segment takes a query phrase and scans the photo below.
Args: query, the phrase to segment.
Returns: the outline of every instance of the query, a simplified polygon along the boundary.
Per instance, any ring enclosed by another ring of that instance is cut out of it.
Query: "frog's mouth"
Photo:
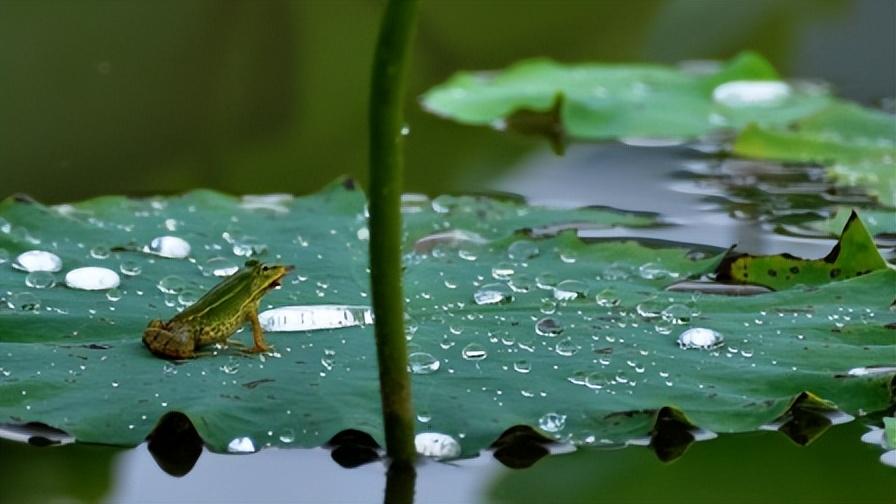
[[[284,272],[271,282],[268,287],[268,290],[280,287],[282,285],[281,280],[289,273],[295,269],[293,265],[288,265],[283,267]]]

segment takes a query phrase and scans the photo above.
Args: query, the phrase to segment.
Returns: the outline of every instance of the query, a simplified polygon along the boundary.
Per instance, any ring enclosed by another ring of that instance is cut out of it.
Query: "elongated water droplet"
[[[440,433],[428,432],[420,433],[415,436],[415,450],[421,455],[438,459],[446,459],[458,457],[461,453],[461,447],[458,441],[449,435]]]
[[[11,265],[15,268],[24,271],[31,272],[38,271],[57,272],[62,269],[62,261],[57,255],[47,251],[39,250],[29,250],[17,256],[16,261]]]
[[[471,343],[462,348],[462,357],[467,360],[476,361],[482,360],[486,358],[488,354],[486,349],[481,345],[477,343]]]
[[[118,287],[120,283],[120,277],[116,272],[110,269],[101,267],[83,267],[69,271],[65,277],[65,282],[67,286],[74,289],[87,290],[105,290]]]
[[[371,324],[374,320],[370,306],[329,305],[298,305],[296,306],[285,306],[267,310],[259,314],[259,320],[263,329],[268,332],[282,332],[305,331],[361,326]]]
[[[713,100],[720,104],[734,108],[754,106],[768,107],[779,104],[791,94],[791,88],[787,83],[779,81],[741,80],[726,82],[716,87],[713,91]]]

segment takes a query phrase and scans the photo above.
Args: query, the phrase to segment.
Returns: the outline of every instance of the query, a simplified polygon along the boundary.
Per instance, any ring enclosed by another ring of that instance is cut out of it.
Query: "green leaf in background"
[[[542,59],[524,61],[498,72],[470,73],[462,72],[423,95],[422,104],[430,112],[467,124],[503,127],[518,111],[548,112],[557,105],[560,125],[567,135],[580,140],[611,139],[625,137],[694,138],[720,128],[740,128],[751,122],[772,125],[783,125],[820,109],[829,102],[829,97],[818,89],[802,89],[777,81],[778,75],[768,62],[756,54],[745,52],[718,68],[694,72],[659,65],[639,64],[564,64]]]
[[[896,235],[896,211],[885,209],[863,209],[861,213],[862,222],[866,227],[870,234],[875,236],[882,235]],[[805,225],[811,229],[823,232],[832,236],[839,236],[853,212],[852,208],[842,207],[838,207],[832,216],[823,220],[817,220],[809,222]]]
[[[203,190],[172,198],[137,199],[106,197],[54,208],[12,199],[0,204],[0,244],[10,261],[28,249],[56,253],[63,263],[51,288],[47,273],[27,274],[5,264],[0,267],[0,423],[40,422],[65,430],[82,442],[138,445],[166,412],[183,412],[212,450],[244,451],[267,446],[318,446],[343,429],[360,429],[382,442],[373,340],[369,319],[365,201],[362,193],[337,184],[311,196],[232,197]],[[470,456],[492,443],[508,426],[530,425],[553,437],[585,444],[619,444],[650,434],[661,410],[679,411],[693,425],[719,432],[748,432],[779,418],[807,391],[852,414],[886,409],[894,373],[849,373],[879,363],[896,349],[890,328],[896,316],[889,308],[896,272],[888,269],[841,282],[739,298],[664,290],[671,283],[712,272],[719,258],[697,258],[688,247],[653,248],[631,241],[582,242],[572,231],[553,236],[544,229],[633,222],[633,215],[595,209],[549,211],[482,197],[410,198],[406,201],[407,231],[405,265],[409,347],[419,431],[449,435],[458,443],[445,456]],[[277,353],[250,358],[230,349],[216,349],[217,355],[175,363],[152,357],[139,340],[149,319],[170,317],[218,281],[217,275],[250,257],[294,264],[297,272],[263,299],[262,308],[304,306],[297,323],[300,330],[267,334]],[[122,284],[112,291],[83,291],[63,286],[62,275],[81,265],[119,270]],[[186,259],[166,258],[140,251],[161,236],[176,236],[192,246]]]
[[[884,432],[883,439],[885,444],[885,448],[891,450],[896,449],[896,418],[892,417],[886,417],[883,419],[884,427]]]
[[[716,272],[716,278],[725,282],[760,285],[778,290],[798,285],[816,285],[838,280],[852,278],[888,267],[875,245],[872,237],[856,213],[852,212],[844,227],[838,242],[825,258],[811,260],[798,258],[788,254],[765,256],[754,256],[747,254],[730,255],[721,262]]]
[[[896,118],[893,114],[865,108],[845,102],[836,102],[814,114],[801,119],[786,129],[767,125],[752,125],[744,130],[736,139],[733,149],[735,154],[748,157],[805,163],[818,163],[827,166],[829,177],[838,185],[863,187],[882,204],[889,207],[896,207]]]

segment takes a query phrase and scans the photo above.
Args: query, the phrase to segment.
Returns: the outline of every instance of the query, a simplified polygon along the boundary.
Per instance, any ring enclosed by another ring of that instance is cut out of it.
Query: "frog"
[[[158,357],[174,359],[189,359],[203,355],[196,351],[199,347],[215,343],[230,343],[237,347],[241,345],[228,339],[247,322],[251,323],[254,345],[251,349],[242,347],[247,354],[265,352],[273,349],[266,343],[258,315],[258,311],[261,299],[268,291],[279,286],[281,281],[294,267],[290,265],[274,264],[265,264],[255,260],[248,260],[241,269],[212,288],[193,304],[189,306],[166,322],[158,319],[150,321],[143,334],[142,341],[149,351]]]

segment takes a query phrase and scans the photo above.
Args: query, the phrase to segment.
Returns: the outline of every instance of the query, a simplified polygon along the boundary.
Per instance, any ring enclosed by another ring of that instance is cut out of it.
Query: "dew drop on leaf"
[[[142,273],[142,268],[138,262],[131,260],[121,262],[119,269],[124,275],[131,276],[136,276]]]
[[[35,311],[39,310],[41,303],[40,299],[32,293],[26,292],[17,292],[9,296],[6,301],[7,306],[13,310],[22,311]]]
[[[541,253],[538,247],[534,242],[527,240],[520,240],[512,243],[508,246],[507,254],[510,259],[516,261],[523,262],[536,257]]]
[[[553,318],[549,317],[544,317],[535,322],[535,332],[539,335],[549,337],[555,337],[561,334],[564,329],[560,323]]]
[[[168,258],[174,258],[179,259],[188,257],[191,251],[191,246],[187,241],[179,237],[166,235],[157,237],[151,240],[149,245],[144,246],[143,251],[155,255]]]
[[[498,283],[491,283],[481,287],[473,294],[474,302],[478,305],[501,304],[513,302],[513,293],[507,285]]]
[[[440,361],[427,352],[413,352],[408,357],[408,369],[412,374],[421,375],[431,374],[437,371],[440,367]]]
[[[477,361],[482,360],[486,358],[488,354],[486,349],[481,345],[477,343],[471,343],[462,348],[462,357],[466,360]]]
[[[120,283],[120,277],[116,272],[110,269],[102,267],[83,267],[69,271],[65,277],[65,282],[67,286],[74,289],[87,290],[105,290],[118,287]]]
[[[232,453],[255,453],[255,447],[253,442],[250,438],[246,437],[239,437],[234,439],[228,444],[227,448],[227,452]]]
[[[547,432],[554,433],[561,431],[565,428],[566,416],[555,412],[551,412],[544,415],[538,420],[538,424],[541,429]]]
[[[12,266],[17,269],[28,272],[40,271],[57,272],[62,269],[62,261],[57,255],[47,251],[39,250],[30,250],[18,255]]]
[[[680,348],[687,349],[711,349],[716,348],[724,344],[724,337],[719,333],[711,329],[703,328],[690,328],[680,334],[677,341]]]
[[[25,281],[26,286],[39,289],[52,288],[56,283],[56,279],[54,275],[47,271],[33,271],[26,276]]]

